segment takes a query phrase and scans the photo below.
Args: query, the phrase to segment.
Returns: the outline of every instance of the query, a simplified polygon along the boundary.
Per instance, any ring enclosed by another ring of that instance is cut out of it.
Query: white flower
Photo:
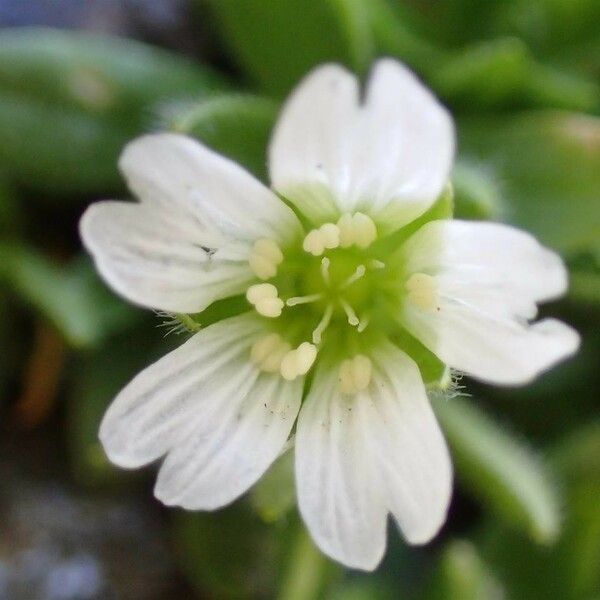
[[[199,313],[212,304],[229,316],[197,332],[191,339],[137,376],[117,397],[102,422],[100,438],[112,462],[133,469],[165,456],[154,492],[164,503],[192,509],[214,509],[233,501],[255,483],[282,451],[295,427],[295,467],[299,510],[322,552],[349,566],[373,570],[385,552],[387,515],[391,513],[408,542],[425,544],[444,523],[451,493],[452,470],[447,448],[427,398],[426,385],[445,384],[444,365],[484,381],[501,384],[523,384],[576,350],[579,337],[570,327],[549,318],[531,325],[539,303],[563,294],[567,284],[565,268],[556,254],[540,246],[530,235],[504,225],[449,220],[447,184],[455,150],[452,118],[410,71],[392,60],[381,60],[374,69],[363,99],[356,78],[339,66],[325,65],[309,75],[287,101],[269,147],[270,191],[240,167],[189,138],[172,134],[147,135],[126,146],[119,165],[139,203],[101,202],[91,206],[81,220],[81,235],[102,276],[118,292],[136,304],[175,313]],[[221,302],[234,295],[239,301]]]

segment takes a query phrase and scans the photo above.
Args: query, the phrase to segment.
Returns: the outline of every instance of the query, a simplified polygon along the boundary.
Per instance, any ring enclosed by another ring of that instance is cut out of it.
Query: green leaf
[[[456,540],[449,543],[444,550],[429,587],[425,596],[426,600],[485,600],[505,598],[502,587],[493,574],[491,570],[480,555],[475,545],[468,541]]]
[[[560,530],[560,500],[557,489],[548,471],[536,455],[522,442],[500,427],[475,405],[463,398],[456,397],[451,399],[440,398],[435,401],[434,408],[450,445],[459,480],[472,494],[480,499],[496,516],[527,531],[536,542],[543,543],[553,542]]]
[[[225,44],[237,62],[252,80],[264,90],[277,96],[285,95],[297,81],[313,67],[324,62],[340,62],[358,73],[364,72],[373,59],[373,47],[365,0],[245,0],[242,4],[237,0],[209,0],[210,6]]]
[[[0,282],[10,291],[51,321],[70,344],[76,347],[93,346],[114,332],[125,327],[135,320],[139,314],[119,300],[99,282],[91,264],[87,259],[76,260],[62,268],[34,250],[23,245],[0,243]]]
[[[487,169],[485,165],[477,164],[468,161],[458,160],[455,165],[452,174],[452,182],[454,190],[455,216],[461,219],[486,220],[500,220],[504,215],[506,211],[503,199],[494,173]]]
[[[600,118],[572,113],[533,112],[516,116],[481,120],[464,120],[459,124],[460,144],[465,159],[486,164],[501,184],[501,192],[506,201],[507,220],[533,233],[544,243],[570,256],[590,252],[600,258],[600,203],[598,197],[600,180]]]
[[[241,164],[262,180],[267,181],[266,162],[268,141],[278,110],[278,104],[270,100],[257,96],[237,94],[239,95],[219,95],[183,106],[173,105],[163,112],[168,128],[195,137],[218,152]]]
[[[168,52],[130,40],[84,33],[38,28],[6,29],[0,33],[0,159],[9,174],[30,187],[47,192],[87,192],[118,188],[120,183],[116,163],[120,149],[130,138],[140,133],[149,125],[153,106],[157,103],[176,98],[200,96],[221,86],[217,78],[205,69]]]
[[[550,548],[536,546],[516,532],[507,530],[495,520],[489,520],[485,527],[482,546],[488,560],[502,577],[512,598],[526,598],[530,600],[545,600],[548,596],[548,590],[552,590],[552,596],[564,600],[576,600],[595,598],[600,587],[600,477],[600,423],[594,422],[589,426],[576,431],[560,442],[551,453],[550,459],[563,479],[565,491],[564,518],[563,532],[557,544]]]

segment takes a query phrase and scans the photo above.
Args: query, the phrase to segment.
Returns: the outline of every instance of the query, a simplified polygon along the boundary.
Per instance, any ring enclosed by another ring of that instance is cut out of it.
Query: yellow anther
[[[250,254],[248,261],[252,271],[259,279],[266,280],[276,275],[277,271],[277,265],[270,261],[270,260],[259,254]]]
[[[340,246],[343,248],[350,247],[354,242],[354,229],[352,216],[347,213],[340,217],[337,223],[338,228],[340,232]]]
[[[303,375],[307,373],[315,362],[317,355],[317,350],[316,346],[308,342],[303,342],[297,349],[297,363],[299,374]]]
[[[263,316],[269,318],[276,318],[280,316],[282,312],[284,306],[284,302],[279,298],[264,298],[255,304],[255,308],[258,313]]]
[[[304,239],[303,243],[303,247],[304,251],[313,255],[314,256],[318,256],[322,255],[325,249],[322,236],[318,230],[311,230]]]
[[[285,303],[278,296],[278,290],[274,285],[266,283],[262,284],[256,284],[249,287],[246,293],[246,297],[249,303],[253,305],[258,313],[265,317],[274,318],[280,316]]]
[[[347,213],[341,216],[337,223],[340,234],[339,236],[340,246],[344,248],[355,245],[362,249],[364,249],[371,245],[377,236],[377,231],[376,226],[372,219],[363,213],[358,212],[351,215]]]
[[[250,304],[255,305],[260,301],[266,298],[278,298],[278,291],[275,285],[267,283],[262,284],[258,284],[252,285],[247,289],[246,296],[247,299]]]
[[[257,364],[261,364],[264,361],[281,345],[282,341],[281,337],[277,333],[272,333],[260,339],[253,344],[251,351],[251,361]]]
[[[437,291],[437,286],[435,278],[425,273],[413,273],[406,282],[405,286],[408,293],[407,297],[410,302],[419,308],[424,311],[432,311],[437,307],[439,299]]]
[[[283,254],[275,241],[267,238],[262,238],[255,242],[251,251],[248,259],[250,267],[256,276],[260,279],[266,280],[276,275],[277,271],[277,267],[283,260]]]
[[[377,230],[372,218],[362,213],[358,212],[353,215],[354,237],[354,242],[359,248],[364,249],[371,245],[373,241],[377,238]]]
[[[329,249],[333,249],[338,247],[340,243],[340,231],[336,224],[330,223],[326,223],[319,228],[319,233],[323,242],[324,248]]]
[[[316,358],[317,354],[316,346],[307,342],[303,342],[298,348],[288,351],[281,361],[280,368],[280,373],[284,379],[291,381],[302,375],[305,375],[312,366]]]
[[[326,223],[317,229],[314,229],[309,232],[304,239],[303,244],[303,250],[315,256],[321,256],[326,249],[332,249],[337,248],[340,244],[340,231],[337,225],[330,223]]]
[[[344,360],[340,366],[338,378],[339,388],[342,393],[349,394],[354,394],[367,388],[371,382],[372,374],[372,364],[370,359],[366,355],[359,354],[350,359]]]
[[[277,243],[271,239],[263,238],[256,241],[253,247],[253,253],[264,256],[266,258],[276,265],[279,265],[283,260],[284,256]]]
[[[252,347],[250,357],[252,362],[254,363],[263,371],[271,373],[279,373],[283,358],[289,353],[291,346],[286,342],[277,333],[272,333],[258,340]]]

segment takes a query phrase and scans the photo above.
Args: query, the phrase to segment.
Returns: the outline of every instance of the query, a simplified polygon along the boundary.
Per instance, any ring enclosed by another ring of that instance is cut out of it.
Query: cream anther
[[[283,359],[291,349],[290,343],[285,342],[277,333],[272,333],[262,338],[255,342],[251,349],[251,361],[259,367],[263,371],[271,373],[276,373],[280,371],[281,364]]]
[[[330,223],[325,223],[320,228],[311,230],[304,239],[303,244],[303,249],[307,252],[315,256],[321,256],[326,249],[332,249],[337,248],[340,244],[340,231],[337,225]]]
[[[419,308],[424,311],[432,311],[438,306],[438,300],[437,285],[434,277],[423,273],[413,273],[406,282],[405,286],[408,293],[407,298],[410,302]]]
[[[344,360],[340,366],[338,378],[339,386],[341,392],[347,394],[354,394],[365,389],[369,386],[372,376],[372,364],[370,359],[366,355],[359,354],[350,359]]]
[[[297,349],[288,351],[283,358],[280,365],[280,373],[284,379],[291,381],[302,375],[305,375],[312,366],[317,356],[317,350],[316,346],[307,342],[303,342]]]
[[[283,255],[277,243],[271,239],[264,238],[256,241],[254,244],[248,259],[250,267],[256,276],[260,279],[266,280],[276,275],[278,266],[283,260]]]
[[[262,284],[256,284],[249,287],[246,293],[246,297],[249,303],[253,305],[258,313],[265,317],[274,318],[280,316],[285,303],[278,296],[278,290],[274,285],[266,283]]]
[[[340,246],[345,248],[350,246],[355,245],[362,249],[364,249],[371,245],[377,237],[377,229],[375,224],[371,218],[363,213],[357,212],[352,215],[348,214],[342,215],[337,223],[339,231]]]

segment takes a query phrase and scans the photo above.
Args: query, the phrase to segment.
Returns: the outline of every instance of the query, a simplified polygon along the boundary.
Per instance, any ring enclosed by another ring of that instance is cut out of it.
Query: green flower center
[[[241,311],[250,305],[264,322],[266,333],[251,347],[251,359],[262,371],[276,373],[289,380],[308,374],[317,359],[338,370],[340,390],[351,395],[369,386],[373,366],[369,357],[383,336],[391,340],[413,358],[419,367],[426,382],[439,383],[446,371],[440,361],[400,325],[399,316],[405,303],[410,303],[420,311],[436,311],[439,299],[434,277],[426,273],[408,273],[402,245],[405,240],[428,220],[448,217],[451,212],[451,195],[445,195],[423,216],[398,231],[380,233],[373,220],[366,214],[359,212],[342,214],[336,222],[327,222],[309,227],[303,238],[294,240],[281,247],[272,239],[260,239],[255,242],[249,256],[249,266],[259,281],[248,287]],[[227,301],[214,308],[219,313]],[[203,321],[203,313],[197,317]]]

